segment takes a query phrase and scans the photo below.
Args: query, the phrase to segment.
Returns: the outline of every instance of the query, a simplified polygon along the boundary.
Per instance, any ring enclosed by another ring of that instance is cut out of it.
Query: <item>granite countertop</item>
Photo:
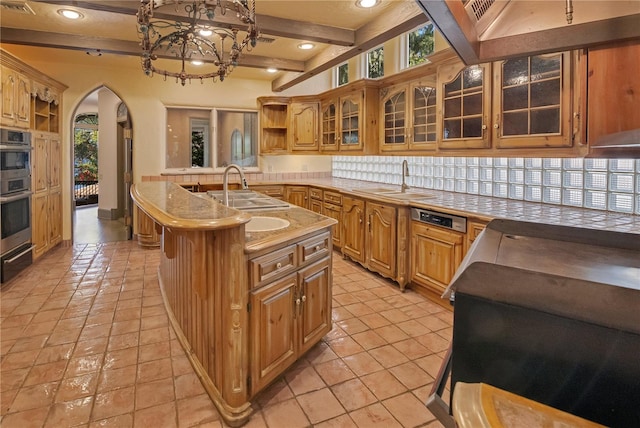
[[[261,216],[281,218],[289,222],[289,226],[276,230],[255,232],[245,231],[245,252],[249,253],[292,240],[331,226],[338,223],[333,219],[290,204],[289,208],[264,210],[253,212],[247,212],[228,207],[205,195],[194,194],[171,182],[143,182],[132,186],[131,194],[138,206],[157,222],[163,226],[176,229],[211,230],[236,227],[249,222],[253,216]]]

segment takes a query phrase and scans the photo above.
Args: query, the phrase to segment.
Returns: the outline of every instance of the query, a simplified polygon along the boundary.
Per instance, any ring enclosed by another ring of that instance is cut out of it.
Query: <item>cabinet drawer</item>
[[[324,201],[327,202],[337,205],[342,205],[342,195],[338,193],[328,191],[324,191]]]
[[[298,250],[298,259],[302,265],[303,264],[322,258],[328,255],[331,248],[330,233],[324,233],[322,234],[308,239],[297,244]]]
[[[282,274],[292,271],[298,266],[298,259],[295,245],[291,245],[276,251],[249,261],[250,267],[250,276],[251,288],[254,288],[277,277]]]
[[[311,188],[309,189],[310,197],[313,199],[318,199],[322,200],[323,198],[323,191],[320,189],[315,188]]]
[[[257,185],[252,187],[252,189],[272,197],[282,199],[284,196],[284,185]]]

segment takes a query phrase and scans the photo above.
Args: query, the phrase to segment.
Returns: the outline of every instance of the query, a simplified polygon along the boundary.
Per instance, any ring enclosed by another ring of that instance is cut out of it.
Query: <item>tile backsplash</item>
[[[409,175],[405,181],[410,187],[432,189],[554,204],[632,214],[640,214],[640,160],[632,159],[534,158],[438,157],[359,156],[332,156],[332,177],[344,178],[400,185],[402,178],[401,162],[406,159],[409,166]]]

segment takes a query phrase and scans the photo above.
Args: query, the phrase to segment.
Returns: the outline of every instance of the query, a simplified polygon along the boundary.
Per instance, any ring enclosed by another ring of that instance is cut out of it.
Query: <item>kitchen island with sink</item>
[[[177,336],[208,393],[227,424],[236,427],[246,422],[252,411],[250,400],[331,330],[332,244],[331,233],[335,220],[298,207],[288,205],[245,211],[226,206],[209,194],[193,194],[172,182],[144,182],[132,186],[131,194],[137,206],[154,221],[161,234],[161,258],[158,276],[165,306]]]

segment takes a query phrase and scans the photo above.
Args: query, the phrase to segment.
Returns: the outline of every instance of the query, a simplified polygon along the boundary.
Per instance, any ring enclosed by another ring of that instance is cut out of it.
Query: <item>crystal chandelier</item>
[[[141,39],[142,53],[142,68],[149,77],[158,74],[166,77],[173,77],[184,86],[187,80],[198,79],[202,80],[211,78],[215,82],[218,78],[221,82],[238,64],[238,58],[245,49],[249,51],[256,45],[258,34],[255,17],[255,0],[142,0],[137,14],[138,32]],[[184,20],[171,21],[160,19],[154,19],[154,13],[160,7],[174,4],[177,15],[183,7],[185,14]],[[181,63],[181,70],[175,71],[164,69],[154,63],[158,58],[178,58]],[[189,64],[197,62],[201,64],[205,62],[214,68],[202,73],[188,72]],[[214,18],[218,15],[224,16],[228,13],[235,16],[237,23],[232,24],[214,24]],[[225,25],[229,28],[222,28],[221,25]],[[242,38],[241,33],[247,34]]]

